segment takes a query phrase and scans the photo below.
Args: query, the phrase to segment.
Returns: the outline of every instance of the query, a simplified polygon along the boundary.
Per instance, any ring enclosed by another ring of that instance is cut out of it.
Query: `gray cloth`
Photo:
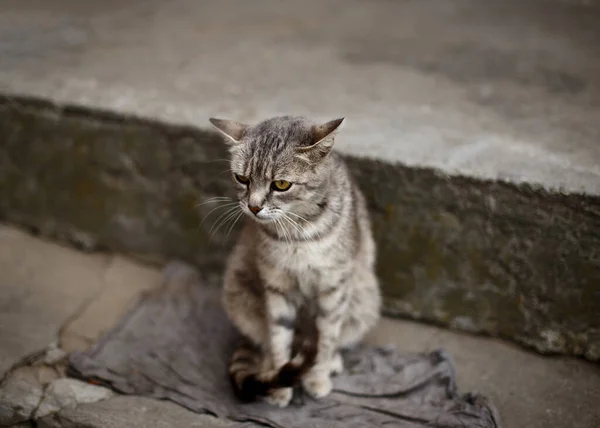
[[[444,351],[437,351],[427,354],[403,355],[392,348],[362,347],[344,355],[346,372],[334,380],[334,392],[324,399],[316,401],[298,391],[291,405],[283,410],[261,403],[240,404],[233,395],[227,374],[227,363],[237,338],[235,333],[220,305],[220,291],[215,279],[202,278],[198,272],[181,263],[172,263],[165,269],[164,286],[144,296],[119,324],[88,351],[71,355],[70,374],[105,384],[122,393],[141,395],[170,400],[198,413],[207,413],[237,422],[235,426],[299,427],[381,427],[500,427],[496,413],[484,397],[471,394],[461,395],[457,393],[453,365]]]

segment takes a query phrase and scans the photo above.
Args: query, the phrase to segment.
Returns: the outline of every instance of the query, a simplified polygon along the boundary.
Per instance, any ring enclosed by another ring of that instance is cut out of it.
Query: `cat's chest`
[[[299,245],[283,245],[275,250],[276,258],[275,262],[279,267],[298,274],[307,274],[311,271],[320,270],[330,267],[332,262],[332,256],[328,248],[314,244],[303,244]]]
[[[275,266],[280,270],[285,272],[292,277],[300,293],[305,296],[310,296],[314,295],[319,286],[326,282],[328,277],[328,272],[332,272],[332,265],[331,254],[316,245],[299,245],[297,246],[285,245],[275,251],[276,256],[272,261]]]

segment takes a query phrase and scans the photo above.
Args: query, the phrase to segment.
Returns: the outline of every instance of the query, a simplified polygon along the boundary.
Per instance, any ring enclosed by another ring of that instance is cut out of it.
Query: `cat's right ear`
[[[224,119],[210,118],[209,120],[212,125],[221,133],[227,138],[227,142],[234,145],[239,143],[248,127],[248,125],[238,122]]]
[[[311,129],[312,137],[310,143],[310,145],[298,148],[296,157],[310,164],[314,164],[319,162],[327,156],[331,151],[333,147],[335,134],[338,129],[344,120],[344,118],[340,118],[318,125],[313,125]]]

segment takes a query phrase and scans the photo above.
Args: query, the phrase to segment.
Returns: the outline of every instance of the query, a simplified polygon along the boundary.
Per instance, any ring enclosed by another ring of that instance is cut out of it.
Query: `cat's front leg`
[[[291,360],[291,350],[294,332],[294,326],[296,319],[296,307],[286,294],[280,288],[266,287],[266,293],[265,293],[269,334],[268,364],[274,369],[278,369]],[[293,392],[292,388],[283,388],[272,391],[266,399],[270,403],[282,407],[287,406],[292,398]]]
[[[269,344],[270,358],[274,369],[279,368],[288,362],[291,358],[291,349],[296,318],[296,307],[288,298],[284,293],[276,289],[267,288],[266,293],[266,298],[267,316],[270,342]]]
[[[324,288],[317,296],[317,310],[316,326],[318,331],[317,354],[315,364],[302,379],[304,389],[315,398],[320,398],[328,395],[332,389],[331,373],[341,371],[341,361],[338,352],[338,343],[344,317],[348,308],[350,290],[341,282],[336,285]]]

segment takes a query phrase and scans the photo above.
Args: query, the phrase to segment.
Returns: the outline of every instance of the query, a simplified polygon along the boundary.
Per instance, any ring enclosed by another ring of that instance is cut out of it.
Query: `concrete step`
[[[565,1],[489,2],[466,0],[431,0],[427,2],[343,1],[280,2],[276,0],[201,2],[191,0],[111,2],[98,6],[72,1],[6,0],[0,6],[0,92],[11,95],[0,98],[0,218],[88,248],[109,248],[157,261],[176,256],[216,269],[229,247],[221,231],[209,242],[211,221],[199,227],[203,214],[193,207],[203,199],[229,192],[219,161],[227,155],[213,134],[186,126],[205,127],[208,116],[217,115],[250,121],[281,113],[305,114],[318,120],[345,115],[348,120],[337,146],[346,154],[368,198],[373,214],[380,255],[379,270],[389,313],[508,338],[549,353],[565,353],[600,360],[600,260],[596,251],[600,246],[600,35],[598,2]]]
[[[557,1],[483,2],[475,0],[431,0],[424,2],[313,0],[298,2],[225,0],[198,2],[193,0],[109,2],[106,6],[84,6],[72,0],[6,0],[0,6],[0,85],[1,91],[47,97],[61,103],[72,103],[203,127],[211,115],[223,115],[250,122],[285,112],[325,119],[345,115],[348,119],[339,149],[347,153],[484,178],[541,184],[546,188],[599,194],[600,190],[600,96],[598,2],[570,3]]]
[[[208,428],[229,426],[227,421],[194,414],[173,404],[140,397],[121,397],[95,386],[64,378],[62,358],[66,352],[85,349],[116,324],[130,306],[145,292],[160,285],[160,268],[141,264],[120,255],[102,254],[87,254],[37,238],[12,227],[0,226],[0,308],[0,390],[0,426],[17,426],[60,427],[115,428],[139,426],[149,428],[177,425]],[[456,364],[459,391],[477,391],[489,397],[498,408],[503,426],[514,428],[580,427],[596,428],[600,420],[600,373],[594,364],[573,357],[544,357],[499,340],[472,336],[414,322],[385,318],[369,338],[369,343],[394,345],[407,352],[419,352],[443,348],[451,354]]]

